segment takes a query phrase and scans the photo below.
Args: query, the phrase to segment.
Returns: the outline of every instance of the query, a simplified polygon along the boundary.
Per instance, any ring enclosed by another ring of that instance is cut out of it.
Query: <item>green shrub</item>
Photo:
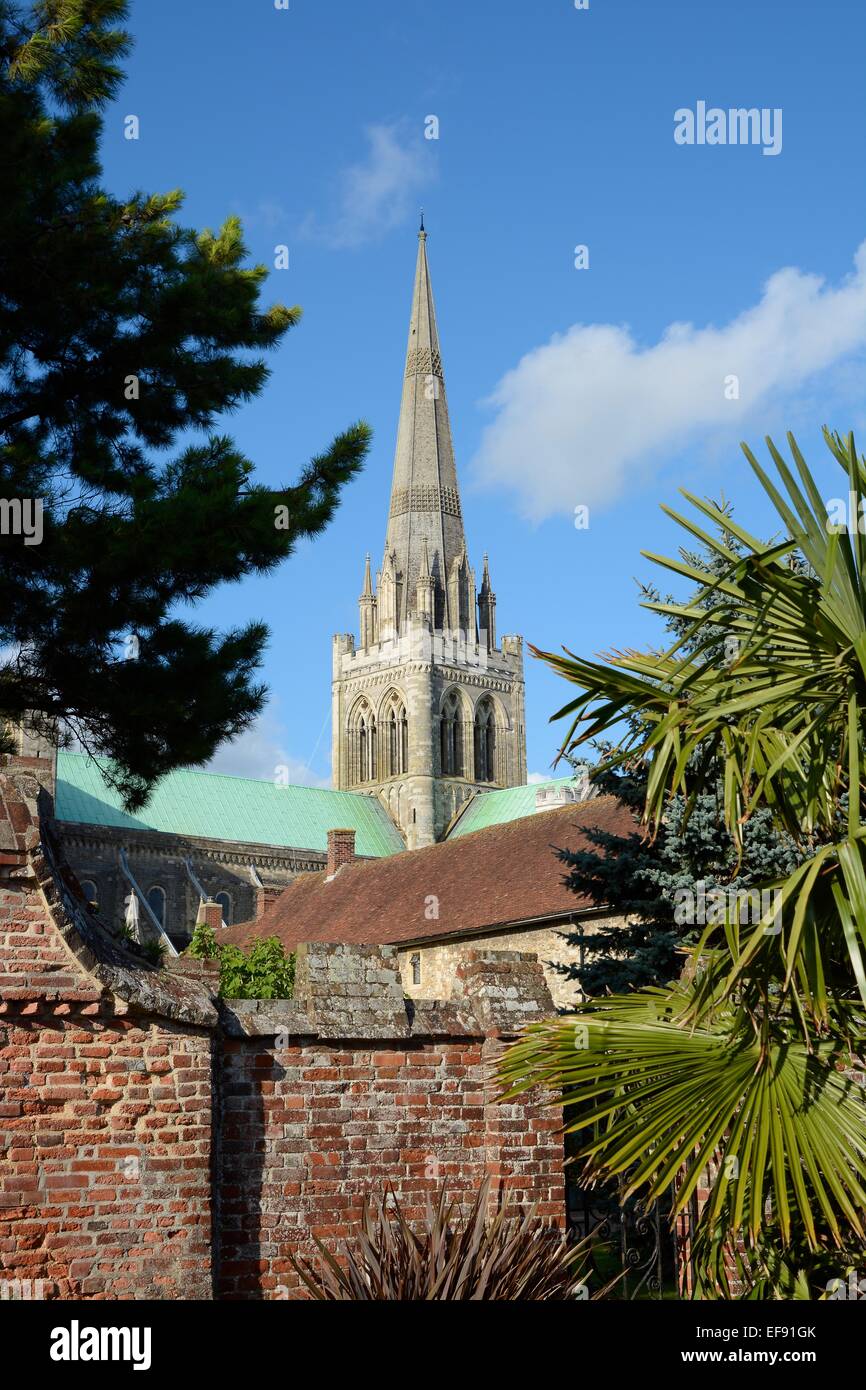
[[[196,959],[214,959],[219,957],[220,949],[217,943],[215,929],[204,922],[200,922],[195,925],[190,945],[184,953]]]
[[[247,954],[238,946],[228,945],[218,947],[220,964],[220,995],[225,998],[257,998],[266,999],[289,998],[293,995],[295,961],[294,954],[287,954],[278,938],[274,937],[253,943]]]
[[[295,959],[293,954],[287,954],[278,938],[274,937],[254,943],[247,952],[233,944],[222,944],[218,941],[215,929],[203,923],[198,923],[194,929],[192,940],[185,953],[196,959],[217,959],[220,965],[219,995],[224,998],[257,998],[266,999],[289,998],[293,995]]]

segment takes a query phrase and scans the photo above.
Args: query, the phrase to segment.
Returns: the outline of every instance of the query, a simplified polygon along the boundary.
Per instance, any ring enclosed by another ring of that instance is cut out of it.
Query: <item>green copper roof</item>
[[[56,813],[58,820],[131,829],[145,829],[212,839],[246,842],[325,852],[329,828],[355,828],[358,855],[382,858],[404,849],[403,840],[379,800],[366,794],[300,786],[282,786],[269,782],[183,769],[169,774],[155,787],[145,808],[132,814],[125,813],[117,793],[105,784],[96,763],[85,755],[60,750],[57,762]]]
[[[570,776],[548,781],[494,791],[477,793],[471,800],[447,838],[455,839],[490,826],[501,824],[535,814],[536,808],[536,793],[543,788],[560,787],[574,781]]]

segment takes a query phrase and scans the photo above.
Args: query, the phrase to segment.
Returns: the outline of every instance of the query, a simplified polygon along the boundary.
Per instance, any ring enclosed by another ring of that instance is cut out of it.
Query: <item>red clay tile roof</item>
[[[302,874],[294,880],[257,920],[221,931],[219,940],[241,945],[276,935],[289,950],[302,941],[358,943],[395,943],[481,931],[513,923],[553,918],[592,908],[594,903],[569,891],[563,884],[564,867],[556,857],[555,848],[592,848],[583,831],[588,826],[624,836],[637,830],[633,815],[614,797],[601,797],[483,829],[459,839],[379,859],[347,864],[328,882],[324,872]],[[438,918],[430,915],[433,900],[438,900]]]

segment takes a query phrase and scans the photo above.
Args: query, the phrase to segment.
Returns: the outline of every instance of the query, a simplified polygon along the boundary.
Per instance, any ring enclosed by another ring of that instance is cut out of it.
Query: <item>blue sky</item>
[[[542,649],[566,646],[584,655],[658,640],[658,623],[637,606],[634,578],[653,574],[640,550],[672,551],[680,538],[658,503],[675,503],[678,486],[733,500],[740,521],[764,533],[772,523],[737,444],[794,429],[832,497],[843,491],[821,460],[820,425],[863,432],[866,341],[866,252],[854,263],[866,230],[866,108],[862,79],[866,8],[859,0],[729,0],[724,5],[682,0],[591,0],[586,11],[562,0],[291,0],[287,11],[260,0],[132,0],[129,77],[107,116],[103,150],[106,178],[113,191],[185,189],[184,221],[199,228],[241,214],[252,259],[272,265],[276,244],[289,246],[290,269],[271,273],[267,298],[303,306],[304,319],[274,356],[267,391],[226,423],[268,484],[287,483],[336,432],[361,416],[372,424],[375,442],[364,475],[347,490],[336,522],[273,575],[225,587],[195,611],[198,620],[223,627],[261,616],[272,630],[264,675],[273,697],[259,728],[217,756],[219,770],[265,777],[288,762],[293,780],[326,783],[330,765],[330,637],[354,629],[365,553],[381,556],[405,348],[419,206],[423,206],[471,559],[489,551],[501,632],[518,632]],[[781,109],[782,151],[766,156],[759,145],[678,145],[674,112],[708,106]],[[527,660],[528,754],[532,773],[547,773],[558,743],[548,719],[570,690],[537,661]],[[739,400],[726,400],[723,382],[731,373],[739,379]],[[140,139],[124,139],[124,116],[140,119]],[[574,507],[589,505],[589,529],[575,529]],[[577,245],[589,247],[589,268],[574,268]],[[438,118],[438,140],[424,139],[429,116]]]

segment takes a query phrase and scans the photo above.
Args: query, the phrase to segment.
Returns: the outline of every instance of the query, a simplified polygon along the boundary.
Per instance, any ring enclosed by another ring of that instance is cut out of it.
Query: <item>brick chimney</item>
[[[330,829],[327,834],[327,860],[326,873],[328,878],[333,877],[341,867],[355,860],[355,829]]]
[[[222,927],[222,904],[211,899],[200,901],[197,916],[196,925],[203,924],[216,930]]]
[[[257,887],[255,891],[255,905],[254,920],[261,918],[265,912],[281,895],[285,888],[284,884]]]

